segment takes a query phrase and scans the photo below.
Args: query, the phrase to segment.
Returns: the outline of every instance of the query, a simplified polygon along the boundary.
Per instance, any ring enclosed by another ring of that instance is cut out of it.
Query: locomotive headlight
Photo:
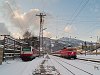
[[[73,54],[74,54],[74,52],[70,53]]]

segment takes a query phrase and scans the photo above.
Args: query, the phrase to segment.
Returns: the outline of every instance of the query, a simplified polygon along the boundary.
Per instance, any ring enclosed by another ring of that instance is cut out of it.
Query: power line
[[[12,12],[13,16],[16,16],[13,10],[8,2],[6,2],[7,5],[11,12]],[[23,28],[22,25],[21,25],[19,20],[17,18],[18,23],[21,27],[22,28]]]
[[[77,9],[76,7],[76,9],[71,17],[72,20],[75,14],[76,14],[78,10],[81,6],[83,4],[84,0],[82,0],[78,7]]]
[[[77,10],[78,11],[77,14],[73,17],[71,23],[70,21],[69,26],[70,24],[71,26],[74,21],[82,11],[88,3],[90,1],[88,0],[84,2],[84,3],[79,10],[79,12],[78,9],[76,9],[74,15],[76,12]],[[83,2],[82,0],[81,5]]]

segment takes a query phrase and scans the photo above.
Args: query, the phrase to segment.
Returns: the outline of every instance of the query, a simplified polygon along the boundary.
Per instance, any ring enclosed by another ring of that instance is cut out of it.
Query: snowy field
[[[35,60],[24,62],[20,60],[21,59],[15,60],[4,62],[2,63],[4,64],[0,65],[0,75],[32,75],[32,73],[38,66],[43,60],[45,58],[42,57],[40,58],[36,57],[38,58],[33,59]]]
[[[94,60],[99,61],[100,61],[100,55],[85,55],[87,56],[83,55],[77,55],[77,58],[86,59]]]
[[[100,55],[86,55],[85,57],[85,53],[84,55],[76,55],[80,58],[89,58],[100,59]]]
[[[61,75],[100,75],[100,64],[99,63],[91,62],[90,61],[77,60],[77,59],[76,60],[68,60],[63,58],[55,57],[55,56],[50,56],[52,58],[51,60],[52,60],[52,62],[54,62],[53,64],[54,64],[56,68],[58,69],[58,71],[60,71]],[[58,61],[58,62],[54,62],[54,61]],[[63,68],[66,67],[67,69]],[[71,72],[67,71],[70,70]],[[60,64],[64,65],[62,66]],[[60,63],[59,65],[58,62]],[[76,69],[75,67],[77,67]],[[82,72],[81,70],[83,70]],[[69,69],[67,70],[67,69]],[[80,70],[80,69],[82,69]],[[85,72],[85,71],[87,71]],[[71,72],[73,72],[71,73]],[[64,66],[64,67],[63,66]],[[74,67],[73,67],[74,66]],[[86,73],[87,72],[87,73]],[[72,74],[73,73],[73,74]]]
[[[47,66],[54,66],[56,68],[57,72],[61,73],[59,75],[100,75],[100,63],[93,62],[81,60],[75,59],[77,60],[72,59],[70,60],[54,56],[50,55],[49,54],[50,59],[46,59],[48,61],[44,63],[45,68]],[[20,60],[21,59],[11,61],[3,62],[2,66],[1,64],[0,67],[0,75],[34,75],[32,74],[37,68],[38,70],[39,66],[41,63],[42,62],[45,60],[45,58],[41,57],[38,57],[32,60],[33,61],[24,62]],[[78,57],[89,58],[100,59],[100,55],[85,55],[87,56],[83,55],[78,55]],[[55,74],[55,73],[52,75],[58,75],[57,73]]]

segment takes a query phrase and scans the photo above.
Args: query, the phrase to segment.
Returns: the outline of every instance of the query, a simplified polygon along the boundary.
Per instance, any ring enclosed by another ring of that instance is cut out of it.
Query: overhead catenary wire
[[[81,2],[81,4],[80,4],[80,8],[77,8],[72,16],[73,18],[72,18],[71,22],[69,23],[69,25],[72,25],[73,22],[75,21],[76,18],[79,16],[79,14],[82,12],[83,9],[85,8],[85,7],[88,4],[89,0],[86,0],[84,3],[84,4],[83,4],[83,1]],[[77,14],[73,17],[74,14],[77,12]],[[78,9],[80,9],[78,10]],[[82,4],[83,4],[83,5]],[[78,12],[77,12],[78,11]]]
[[[67,25],[72,25],[73,23],[80,14],[84,8],[85,8],[89,1],[90,0],[84,0],[86,1],[82,0],[79,5],[78,8],[77,7],[71,17],[69,22],[67,22]]]
[[[89,0],[86,0],[85,1],[83,0],[80,2],[79,6],[75,10],[70,19],[66,20],[70,22],[66,24],[72,25],[73,22],[78,16],[82,11],[84,9],[88,2],[89,2]],[[66,21],[65,19],[66,17],[62,19],[60,18],[60,19],[56,19],[60,21],[64,21],[65,22]],[[54,20],[53,20],[54,21]],[[64,20],[65,20],[65,21]]]
[[[8,2],[6,2],[7,5],[9,9],[13,15],[14,16],[16,16],[12,8]],[[22,29],[23,28],[22,25],[21,25],[19,20],[17,18],[17,21],[19,25],[19,27],[20,25]],[[21,30],[20,29],[20,31],[21,31]]]
[[[82,0],[79,5],[78,8],[76,8],[73,14],[70,19],[71,20],[66,20],[70,22],[67,23],[67,25],[72,25],[75,20],[79,15],[88,3],[90,1],[88,0],[84,0],[86,1]],[[60,20],[64,21],[61,19],[60,19]],[[53,21],[54,21],[54,20],[53,19]]]
[[[84,0],[82,0],[79,5],[78,8],[77,7],[72,15],[70,20],[73,19],[74,16],[77,12],[79,8],[80,10],[81,5],[83,4]]]

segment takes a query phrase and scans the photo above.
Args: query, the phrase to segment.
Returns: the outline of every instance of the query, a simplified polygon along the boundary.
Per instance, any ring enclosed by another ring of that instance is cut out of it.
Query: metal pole
[[[50,40],[50,55],[51,53],[51,38]]]
[[[96,56],[97,54],[97,49],[98,39],[98,35],[97,37],[96,48]]]
[[[96,43],[96,56],[97,54],[97,41]]]
[[[86,52],[87,46],[86,41],[84,42],[85,48],[85,55],[86,57]]]
[[[43,56],[44,58],[44,54],[43,45],[43,24],[42,27],[42,48]]]
[[[4,43],[3,54],[3,61],[6,61],[5,50],[5,40],[6,36],[4,36]]]
[[[40,43],[39,48],[39,54],[40,56],[40,51],[41,45],[43,41],[42,39],[41,41],[41,37],[43,37],[43,17],[45,16],[47,16],[42,13],[38,14],[40,15],[35,15],[40,17],[40,26],[39,39],[39,45]]]
[[[13,40],[14,42],[14,52],[13,61],[15,57],[15,50],[16,46],[15,48],[15,42],[17,41]]]

